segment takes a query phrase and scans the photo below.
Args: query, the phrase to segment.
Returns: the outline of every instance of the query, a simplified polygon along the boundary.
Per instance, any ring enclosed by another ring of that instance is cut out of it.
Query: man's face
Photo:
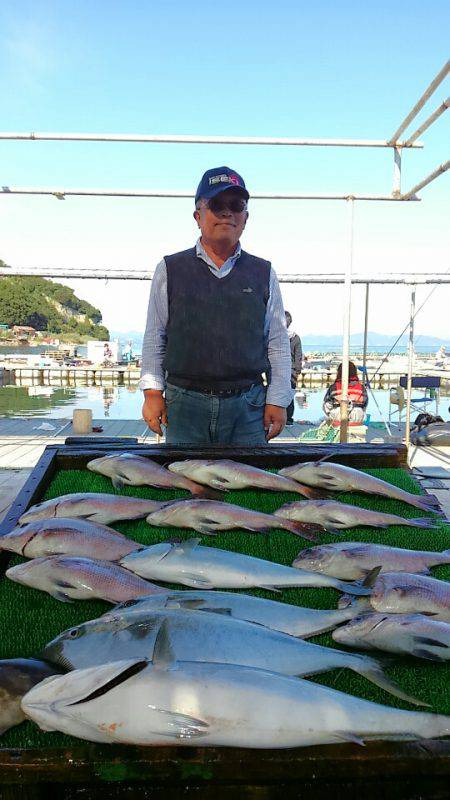
[[[247,204],[241,192],[233,189],[228,189],[216,195],[210,202],[211,208],[208,201],[201,199],[199,208],[193,213],[202,233],[202,237],[206,242],[227,244],[234,247],[238,242],[243,231],[248,217]]]

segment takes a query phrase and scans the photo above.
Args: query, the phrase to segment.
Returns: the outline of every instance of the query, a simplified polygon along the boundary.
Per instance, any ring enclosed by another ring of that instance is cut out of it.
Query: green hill
[[[0,323],[10,326],[17,325],[31,326],[37,330],[57,334],[68,334],[75,338],[86,337],[103,340],[109,340],[109,332],[105,326],[101,325],[102,315],[100,311],[85,300],[79,299],[69,287],[40,277],[5,277],[0,279]],[[4,264],[0,260],[0,267]]]

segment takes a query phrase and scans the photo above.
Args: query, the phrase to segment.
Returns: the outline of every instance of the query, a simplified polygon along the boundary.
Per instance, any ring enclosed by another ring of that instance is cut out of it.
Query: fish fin
[[[165,608],[172,609],[184,609],[196,610],[204,608],[205,601],[201,599],[186,599],[175,597],[168,597],[166,601]]]
[[[116,476],[111,478],[112,483],[113,487],[118,491],[120,491],[124,488],[124,484],[125,485],[123,481],[119,476]]]
[[[263,528],[255,526],[251,526],[250,524],[245,524],[247,525],[242,525],[242,528],[251,532],[256,533],[269,535],[269,529],[263,527]]]
[[[199,486],[190,490],[192,497],[203,499],[219,500],[222,499],[223,490],[219,490],[209,487],[201,485],[197,485]]]
[[[96,670],[100,671],[105,667],[111,668],[108,672],[111,677],[104,683],[93,690],[86,695],[69,704],[70,707],[89,702],[103,696],[116,687],[120,685],[130,678],[139,673],[148,666],[150,661],[143,659],[131,660],[113,663],[96,667],[86,668],[92,671],[93,676]],[[117,669],[113,669],[116,665]]]
[[[325,461],[331,459],[329,458],[333,457],[334,453],[327,453],[327,454],[316,461],[314,462],[314,466],[317,466],[321,464]]]
[[[209,724],[205,721],[196,718],[191,716],[182,714],[159,708],[156,708],[151,710],[165,716],[164,717],[167,721],[168,728],[163,735],[169,737],[185,741],[203,736],[208,732]],[[160,729],[156,733],[161,734]]]
[[[230,608],[209,608],[205,607],[201,609],[201,610],[206,613],[212,613],[225,616],[232,616],[232,609]]]
[[[325,529],[328,534],[336,536],[340,536],[344,535],[344,531],[340,529],[335,528],[327,526],[326,524]]]
[[[440,662],[446,662],[447,660],[442,656],[424,648],[416,648],[411,651],[411,655],[420,658],[433,661]]]
[[[380,663],[373,659],[366,659],[363,665],[349,665],[350,668],[362,675],[368,680],[394,696],[418,706],[429,706],[429,704],[419,699],[404,692],[398,684],[385,674]]]
[[[335,578],[336,582],[333,587],[344,593],[344,595],[369,596],[371,592],[370,588],[365,586],[363,582],[358,581],[350,582],[343,581]]]
[[[210,536],[217,536],[219,531],[213,530],[204,525],[197,523],[196,522],[195,529],[195,530],[203,535]]]
[[[154,668],[156,669],[167,670],[176,663],[175,653],[170,640],[169,625],[168,620],[164,619],[159,627],[154,646],[152,659]]]
[[[211,477],[209,485],[221,491],[229,491],[230,481],[223,477],[217,476],[215,477]]]
[[[334,731],[334,735],[340,740],[347,742],[353,743],[361,746],[365,746],[364,740],[353,733],[345,731]]]
[[[332,494],[322,488],[319,488],[307,486],[298,482],[297,493],[309,499],[324,499],[332,497]]]
[[[282,517],[279,517],[280,520],[283,520],[284,524],[280,524],[280,528],[288,530],[296,535],[301,537],[307,540],[315,542],[318,541],[314,531],[324,530],[321,527],[316,525],[283,519]]]
[[[276,587],[271,585],[267,585],[259,584],[257,588],[265,589],[266,590],[281,594],[282,592],[282,590]]]
[[[382,565],[374,567],[372,570],[370,570],[362,582],[362,586],[366,588],[372,588],[374,585],[378,576],[382,569]]]
[[[178,545],[176,546],[176,550],[181,550],[187,554],[192,552],[199,544],[201,540],[199,537],[193,537],[183,541]]]
[[[55,591],[50,593],[52,597],[53,597],[58,600],[65,603],[72,603],[75,601],[67,595],[67,594],[62,591],[57,590]]]
[[[441,648],[446,649],[450,646],[438,640],[429,637],[419,636],[414,636],[414,642]]]

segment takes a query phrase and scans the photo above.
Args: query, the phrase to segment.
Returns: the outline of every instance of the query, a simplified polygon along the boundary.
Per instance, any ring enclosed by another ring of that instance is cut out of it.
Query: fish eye
[[[72,639],[74,639],[78,638],[81,634],[81,630],[77,628],[73,628],[75,629],[71,629],[68,633],[68,637]]]
[[[137,604],[137,601],[132,599],[133,600],[124,601],[121,605],[120,607],[123,608],[128,608],[133,606]]]

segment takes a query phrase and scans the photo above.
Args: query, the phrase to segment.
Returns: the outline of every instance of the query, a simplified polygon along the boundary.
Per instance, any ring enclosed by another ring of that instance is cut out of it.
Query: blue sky
[[[357,2],[229,2],[225,4],[125,2],[13,2],[3,0],[0,10],[0,84],[3,130],[210,134],[366,138],[388,138],[448,58],[449,2],[379,2],[369,7]],[[226,162],[242,173],[253,191],[363,191],[389,193],[392,176],[391,151],[296,148],[33,142],[0,142],[2,185],[17,185],[193,189],[205,168]],[[164,254],[190,245],[195,235],[189,200],[97,200],[3,197],[0,215],[1,257],[11,264],[150,267]],[[423,191],[421,204],[359,204],[355,216],[355,270],[359,272],[449,269],[450,226],[449,173]],[[254,201],[244,243],[250,250],[272,259],[279,273],[341,271],[346,259],[347,215],[344,203],[307,202],[270,204]],[[78,282],[72,284],[102,309],[106,323],[117,330],[143,326],[149,285]],[[292,307],[297,327],[305,332],[339,332],[342,301],[338,290],[285,289],[285,302]],[[425,149],[404,155],[403,188],[407,188],[448,158],[449,119],[444,116],[423,137]],[[408,314],[405,290],[376,291],[372,329],[397,332],[397,312]],[[426,332],[444,336],[449,287],[437,290],[422,317]],[[419,123],[449,95],[449,77],[418,118]],[[310,310],[319,303],[324,310],[324,320]],[[355,293],[355,314],[359,314],[359,294]],[[357,316],[352,329],[362,329]]]

